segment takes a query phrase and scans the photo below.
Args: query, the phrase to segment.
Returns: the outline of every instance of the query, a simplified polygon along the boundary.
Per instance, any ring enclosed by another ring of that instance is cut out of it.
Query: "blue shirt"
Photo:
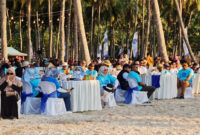
[[[191,79],[187,81],[191,83],[192,83],[192,80],[194,76],[194,71],[190,68],[189,68],[185,70],[183,69],[182,69],[178,72],[178,76],[177,77],[181,80],[186,80],[188,76],[192,75]]]
[[[140,75],[137,73],[133,71],[130,71],[128,75],[128,77],[135,79],[137,82],[138,83],[142,82],[141,81]],[[138,84],[138,90],[141,90],[142,88],[143,87]]]
[[[38,95],[39,93],[40,92],[36,91],[37,86],[38,87],[41,80],[40,79],[37,79],[30,81],[30,83],[32,87],[33,95],[34,97]]]
[[[164,69],[161,73],[164,74],[170,74],[170,72],[169,71]]]
[[[104,77],[100,75],[97,77],[97,81],[98,79],[100,83],[100,86],[107,86],[107,84],[109,84],[114,83],[117,79],[112,76],[109,74],[108,75]]]
[[[95,70],[89,71],[91,70],[87,70],[86,73],[86,75],[89,75],[97,77],[98,75],[97,71]]]

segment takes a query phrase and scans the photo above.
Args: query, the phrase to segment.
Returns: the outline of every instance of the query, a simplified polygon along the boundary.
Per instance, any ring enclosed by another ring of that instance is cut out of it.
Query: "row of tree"
[[[131,40],[136,30],[139,34],[139,45],[138,49],[140,57],[145,57],[148,51],[154,56],[160,55],[165,61],[168,61],[168,57],[167,53],[173,53],[174,56],[183,54],[182,47],[182,38],[184,38],[191,57],[195,62],[195,58],[193,52],[197,52],[199,47],[200,28],[199,24],[200,18],[200,0],[173,0],[169,1],[161,0],[86,0],[83,1],[79,0],[13,0],[1,0],[1,32],[3,57],[7,57],[7,53],[6,51],[7,45],[28,53],[29,60],[31,60],[31,48],[33,48],[34,53],[37,54],[36,52],[43,49],[47,53],[46,57],[58,57],[63,61],[67,60],[71,58],[75,60],[82,59],[86,59],[88,64],[90,61],[90,57],[95,58],[99,45],[103,44],[103,35],[106,30],[108,31],[109,47],[111,57],[116,57],[120,48],[121,48],[125,54],[131,47]],[[188,30],[188,37],[185,31],[185,26]]]

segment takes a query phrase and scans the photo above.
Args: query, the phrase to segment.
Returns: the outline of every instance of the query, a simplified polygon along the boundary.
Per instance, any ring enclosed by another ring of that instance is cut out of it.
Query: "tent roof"
[[[26,53],[22,53],[12,47],[7,47],[7,50],[8,56],[27,56],[27,54]]]

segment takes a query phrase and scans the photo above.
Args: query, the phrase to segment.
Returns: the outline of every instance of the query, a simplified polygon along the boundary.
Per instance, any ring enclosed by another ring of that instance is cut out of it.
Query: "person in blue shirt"
[[[63,98],[65,103],[66,109],[68,111],[69,111],[71,110],[70,103],[71,105],[70,100],[70,94],[71,90],[67,89],[68,90],[63,89],[60,87],[58,82],[56,78],[57,78],[60,72],[55,68],[49,68],[45,74],[42,79],[42,81],[47,81],[52,83],[55,84],[57,92],[57,97],[59,98]]]
[[[100,87],[100,89],[101,97],[104,102],[104,106],[106,106],[109,101],[108,102],[107,97],[111,95],[111,93],[107,92],[104,88],[104,86],[106,86],[110,84],[114,85],[113,86],[111,89],[113,90],[113,92],[115,91],[119,84],[118,80],[109,74],[108,73],[108,67],[104,66],[101,66],[98,73],[97,80],[99,80],[100,84],[101,89]]]
[[[128,77],[129,78],[135,79],[137,84],[137,89],[140,91],[147,91],[147,94],[148,98],[152,95],[156,88],[153,86],[147,86],[146,84],[142,83],[140,75],[139,76],[138,71],[139,65],[135,64],[134,63],[131,67],[131,71],[129,72]],[[128,85],[131,86],[131,84]]]
[[[97,79],[96,78],[98,74],[96,70],[94,70],[95,65],[91,63],[90,65],[89,63],[88,69],[85,74],[87,75],[91,75],[93,79]]]
[[[194,71],[190,68],[189,68],[187,63],[186,62],[182,64],[183,69],[180,70],[177,77],[177,87],[180,88],[181,88],[181,96],[178,98],[184,98],[185,89],[188,87],[190,87],[192,83],[192,80],[194,76]]]

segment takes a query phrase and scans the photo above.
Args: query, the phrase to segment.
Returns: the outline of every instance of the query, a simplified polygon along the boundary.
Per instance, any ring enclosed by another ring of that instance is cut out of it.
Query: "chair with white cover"
[[[145,91],[141,91],[133,90],[132,97],[132,99],[130,103],[128,104],[142,104],[149,101],[148,97],[147,96],[147,92]],[[128,77],[128,81],[129,85],[130,88],[134,88],[138,87],[137,81],[135,79],[131,78]]]
[[[187,87],[184,93],[184,97],[185,99],[190,98],[194,98],[193,91],[192,87],[190,86],[191,87]],[[177,97],[180,97],[181,93],[182,89],[181,91],[181,88],[179,88],[177,93]]]
[[[100,91],[103,91],[105,95],[103,101],[107,103],[105,107],[109,107],[109,108],[117,106],[114,95],[114,93],[105,91],[103,87],[103,85],[100,89],[102,90]]]
[[[27,82],[23,81],[23,87],[22,96],[22,100],[21,113],[26,114],[39,114],[40,112],[40,106],[41,98],[39,98],[33,97],[32,88],[31,84]]]
[[[124,102],[125,101],[125,97],[124,96],[126,92],[126,90],[123,90],[119,87],[118,87],[115,92],[115,98],[116,102]]]
[[[66,114],[66,109],[64,101],[62,98],[57,98],[56,88],[55,84],[51,83],[52,82],[42,81],[39,85],[42,90],[43,94],[44,94],[43,97],[46,96],[46,100],[44,104],[45,104],[44,109],[40,110],[42,111],[41,113],[45,115],[61,115]],[[42,105],[41,106],[42,108]]]

